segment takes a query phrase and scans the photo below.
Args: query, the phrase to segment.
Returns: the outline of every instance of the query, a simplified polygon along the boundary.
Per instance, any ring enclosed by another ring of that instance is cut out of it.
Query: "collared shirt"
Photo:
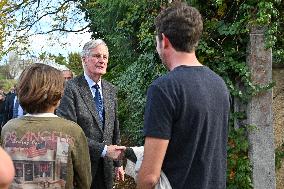
[[[20,103],[18,107],[18,114],[17,114],[17,117],[23,116],[24,115],[23,108],[21,107]],[[15,106],[17,100],[17,96],[15,96],[13,104],[14,103],[14,106]],[[18,102],[19,103],[19,102]]]
[[[84,76],[87,82],[93,97],[94,99],[95,95],[95,89],[92,87],[96,84],[100,85],[99,86],[99,91],[101,95],[102,103],[103,101],[102,89],[101,84],[101,79],[99,79],[99,81],[97,83],[95,82],[84,72]],[[103,153],[102,151],[101,157],[105,157],[107,150],[107,145],[105,145],[104,148]]]
[[[93,97],[94,99],[95,95],[95,90],[93,86],[97,84],[99,85],[99,91],[101,95],[101,99],[103,100],[102,89],[102,83],[100,78],[99,81],[97,83],[95,82],[84,72],[84,76],[87,82]]]
[[[53,113],[41,113],[29,114],[29,113],[24,116],[40,117],[59,117]]]

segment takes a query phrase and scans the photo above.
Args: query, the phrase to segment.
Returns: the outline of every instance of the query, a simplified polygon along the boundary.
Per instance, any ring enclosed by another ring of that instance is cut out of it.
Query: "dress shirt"
[[[102,103],[103,103],[102,87],[101,78],[97,83],[95,82],[84,72],[84,76],[87,81],[89,87],[92,94],[93,98],[95,97],[95,90],[96,90],[93,86],[97,84],[98,84],[99,88],[99,91],[101,95]]]
[[[24,115],[23,109],[20,104],[19,104],[19,106],[18,106],[18,114],[17,117],[19,117]],[[15,106],[17,100],[17,96],[15,96],[13,104],[14,103],[14,106]],[[18,102],[19,103],[19,102]]]
[[[59,117],[53,113],[41,113],[29,114],[29,113],[24,116],[40,117]]]
[[[95,95],[95,90],[93,86],[96,84],[100,85],[99,86],[99,91],[101,95],[102,102],[103,104],[103,97],[102,92],[101,79],[99,79],[99,81],[97,83],[95,82],[84,72],[84,76],[87,82],[93,97],[94,99]],[[104,148],[103,153],[102,151],[101,157],[105,157],[105,156],[107,152],[107,145],[105,145]]]

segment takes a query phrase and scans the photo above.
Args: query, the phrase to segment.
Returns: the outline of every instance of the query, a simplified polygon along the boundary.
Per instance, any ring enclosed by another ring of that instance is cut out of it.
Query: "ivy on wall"
[[[154,20],[161,9],[168,6],[168,0],[124,0],[120,1],[112,0],[80,0],[82,4],[81,9],[86,12],[86,18],[91,24],[90,29],[93,33],[93,38],[102,38],[107,42],[110,52],[110,59],[108,71],[106,78],[118,86],[120,90],[119,97],[120,106],[119,113],[123,135],[136,144],[143,144],[142,132],[143,124],[143,113],[147,88],[154,79],[165,73],[166,70],[162,66],[155,50],[155,43]],[[283,2],[276,0],[187,0],[189,4],[198,8],[203,16],[204,24],[204,32],[197,50],[198,59],[205,65],[209,67],[224,79],[233,99],[246,103],[252,96],[262,90],[266,90],[272,86],[257,86],[252,83],[249,70],[246,64],[247,48],[251,26],[266,27],[266,46],[273,49],[273,63],[282,63],[284,58],[283,13]],[[251,173],[251,168],[248,156],[248,143],[246,135],[247,127],[235,128],[233,120],[246,118],[244,112],[235,112],[232,108],[228,146],[228,167],[227,188],[252,188]]]

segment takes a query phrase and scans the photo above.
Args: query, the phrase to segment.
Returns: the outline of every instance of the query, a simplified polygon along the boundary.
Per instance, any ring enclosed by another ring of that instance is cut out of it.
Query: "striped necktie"
[[[101,96],[99,89],[100,88],[98,84],[94,85],[93,87],[95,90],[95,95],[94,99],[97,111],[98,111],[99,116],[100,120],[104,126],[104,111],[103,104]]]

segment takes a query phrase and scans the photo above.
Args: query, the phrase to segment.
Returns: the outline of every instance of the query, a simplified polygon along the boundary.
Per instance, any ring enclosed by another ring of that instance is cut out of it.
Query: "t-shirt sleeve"
[[[174,106],[172,101],[169,95],[159,87],[156,85],[151,85],[148,90],[147,93],[147,98],[144,116],[144,136],[165,139],[169,139],[171,138],[171,134],[174,111]]]

